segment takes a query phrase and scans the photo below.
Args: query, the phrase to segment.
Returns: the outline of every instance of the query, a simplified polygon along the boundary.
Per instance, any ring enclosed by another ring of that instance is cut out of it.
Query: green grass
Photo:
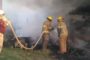
[[[51,57],[53,56],[51,56],[49,50],[48,52],[44,52],[39,50],[31,51],[27,51],[17,48],[4,48],[1,54],[0,55],[0,60],[57,60]]]

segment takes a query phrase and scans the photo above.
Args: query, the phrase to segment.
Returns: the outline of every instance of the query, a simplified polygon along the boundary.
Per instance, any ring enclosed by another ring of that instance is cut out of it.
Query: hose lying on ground
[[[41,39],[43,34],[43,31],[41,34],[39,38],[35,44],[35,45],[30,48],[25,47],[20,41],[17,36],[14,30],[13,26],[10,21],[8,23],[11,29],[11,30],[15,37],[17,41],[21,48],[23,48],[27,50],[33,50],[37,45]]]

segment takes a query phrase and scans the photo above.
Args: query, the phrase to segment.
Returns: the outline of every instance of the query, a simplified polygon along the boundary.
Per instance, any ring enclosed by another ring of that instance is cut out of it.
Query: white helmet
[[[0,15],[4,15],[4,11],[2,10],[0,10]]]

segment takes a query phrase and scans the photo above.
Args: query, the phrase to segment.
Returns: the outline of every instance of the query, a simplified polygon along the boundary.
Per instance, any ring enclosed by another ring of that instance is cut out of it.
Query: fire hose
[[[23,48],[27,50],[33,50],[37,45],[41,39],[44,32],[42,32],[39,38],[35,44],[36,45],[31,46],[31,48],[26,47],[21,43],[16,34],[14,30],[13,26],[10,21],[8,23],[10,27],[12,32],[16,39],[18,44],[19,44],[21,48]]]

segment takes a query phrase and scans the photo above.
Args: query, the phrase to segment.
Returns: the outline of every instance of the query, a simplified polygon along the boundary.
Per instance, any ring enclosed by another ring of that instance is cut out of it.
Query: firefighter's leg
[[[60,53],[64,54],[65,53],[67,52],[67,36],[63,36],[61,37],[60,38]]]
[[[43,38],[44,38],[43,41],[43,50],[45,51],[46,50],[48,45],[49,35],[47,34],[45,34]]]
[[[0,53],[1,53],[3,46],[3,44],[4,38],[2,33],[0,33]]]

